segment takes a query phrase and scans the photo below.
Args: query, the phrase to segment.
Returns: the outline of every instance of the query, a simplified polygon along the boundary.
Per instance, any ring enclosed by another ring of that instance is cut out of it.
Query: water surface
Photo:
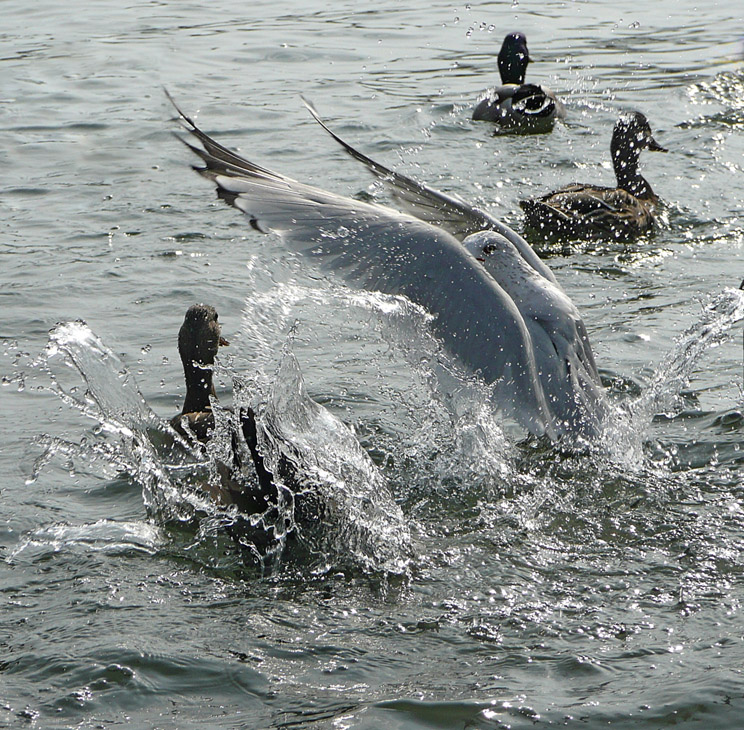
[[[742,613],[742,354],[740,332],[720,338],[742,277],[744,123],[741,10],[736,2],[623,2],[405,3],[250,3],[23,3],[3,2],[0,102],[4,214],[0,224],[2,461],[0,724],[12,727],[189,727],[450,728],[740,726],[744,703]],[[617,434],[617,448],[579,456],[527,448],[481,405],[479,385],[445,371],[421,312],[326,280],[218,201],[175,138],[164,85],[208,132],[263,165],[345,194],[384,197],[308,116],[298,96],[310,98],[338,133],[374,158],[493,211],[519,228],[518,199],[574,181],[609,183],[611,126],[623,109],[643,110],[669,155],[644,154],[643,170],[668,208],[658,235],[630,244],[583,245],[543,252],[586,320],[602,373],[617,402],[645,396],[651,412]],[[284,347],[294,353],[310,395],[353,428],[377,463],[410,525],[415,555],[403,580],[330,562],[320,571],[290,559],[268,576],[246,568],[224,532],[158,521],[146,508],[147,490],[165,486],[157,457],[133,450],[125,432],[107,429],[55,395],[43,352],[55,324],[83,318],[121,364],[107,370],[92,357],[81,373],[57,360],[53,377],[79,401],[104,381],[103,422],[112,425],[121,393],[112,383],[125,366],[152,410],[164,418],[178,411],[183,393],[175,336],[187,306],[200,300],[216,305],[231,347],[223,352],[219,397],[230,403],[233,374],[259,373],[257,385],[269,387]],[[534,60],[528,74],[564,96],[570,116],[547,137],[493,137],[489,126],[468,121],[476,96],[497,80],[495,57],[505,32],[525,31]]]

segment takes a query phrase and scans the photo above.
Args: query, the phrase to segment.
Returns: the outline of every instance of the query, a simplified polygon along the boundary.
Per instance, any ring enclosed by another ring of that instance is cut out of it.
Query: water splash
[[[37,364],[45,370],[51,381],[51,390],[68,405],[99,424],[93,436],[85,435],[77,442],[46,434],[39,439],[45,450],[34,465],[32,481],[55,456],[71,463],[77,458],[112,478],[123,470],[142,486],[144,501],[150,515],[163,522],[174,520],[195,522],[198,526],[197,540],[209,538],[225,528],[235,536],[239,529],[242,542],[269,568],[278,566],[288,537],[295,531],[313,556],[316,568],[322,572],[349,561],[364,570],[405,573],[410,555],[410,536],[400,509],[391,498],[385,481],[351,431],[307,395],[299,368],[287,345],[282,362],[273,380],[261,376],[255,381],[271,384],[266,393],[246,387],[246,380],[223,368],[235,385],[235,409],[214,407],[215,434],[205,448],[189,446],[149,408],[124,363],[82,322],[61,324],[52,331],[46,353]],[[293,466],[314,498],[322,504],[324,524],[315,530],[299,526],[294,513],[295,497],[290,484],[280,484],[280,502],[257,515],[237,515],[235,508],[221,508],[208,498],[210,492],[217,494],[226,480],[240,480],[241,488],[250,489],[258,483],[247,448],[236,443],[235,434],[240,433],[239,413],[242,406],[255,404],[261,402],[260,445],[270,467],[279,467],[279,458],[294,459]],[[70,367],[82,378],[84,388],[62,385],[58,365]]]
[[[122,433],[131,434],[127,423],[134,429],[141,430],[157,423],[158,419],[141,394],[134,379],[123,362],[90,329],[83,321],[77,321],[58,325],[51,331],[46,356],[48,363],[61,354],[83,376],[86,384],[85,400],[80,400],[62,389],[56,377],[52,375],[54,387],[59,388],[58,393],[63,400],[75,406],[84,413],[98,420],[102,413],[108,417],[100,424],[105,428],[123,428]]]
[[[76,547],[89,551],[116,554],[142,553],[153,555],[165,544],[165,535],[157,526],[139,522],[120,522],[104,519],[91,524],[72,525],[58,524],[38,529],[23,539],[7,558],[8,563],[23,559],[40,560],[54,553]]]
[[[657,369],[652,380],[641,395],[629,406],[634,425],[647,424],[653,415],[660,413],[672,413],[681,408],[680,393],[688,383],[691,373],[702,355],[728,338],[730,329],[744,318],[744,290],[726,288],[720,295],[710,298],[704,308],[700,319],[684,332],[673,349],[664,359]]]
[[[119,357],[82,321],[62,323],[51,331],[46,351],[39,364],[48,374],[51,381],[50,388],[63,402],[99,424],[94,434],[96,440],[93,444],[85,437],[77,444],[62,438],[43,436],[40,440],[46,451],[36,460],[31,478],[36,479],[40,471],[54,456],[62,454],[100,462],[125,472],[142,485],[145,504],[151,513],[163,519],[188,520],[200,504],[191,504],[181,498],[181,491],[169,475],[167,466],[158,455],[155,446],[164,429],[164,424],[146,403],[133,376]],[[78,386],[64,387],[57,362],[73,369],[82,379],[84,386],[83,397],[78,397]]]
[[[349,428],[309,397],[297,362],[288,345],[284,350],[265,404],[259,411],[259,447],[274,475],[290,474],[293,481],[299,475],[300,484],[290,484],[286,478],[278,479],[285,504],[292,505],[292,525],[304,547],[313,555],[316,571],[325,572],[342,560],[345,554],[350,555],[367,570],[395,573],[405,572],[411,552],[410,533],[401,509],[392,499],[387,483]],[[243,389],[237,388],[236,404],[247,398]],[[300,522],[296,511],[306,512]]]
[[[511,468],[510,441],[504,434],[502,420],[489,403],[492,389],[457,365],[430,331],[432,315],[403,296],[353,290],[326,281],[323,288],[279,284],[266,292],[253,294],[247,300],[240,334],[249,340],[251,350],[261,354],[254,362],[256,372],[273,372],[275,353],[282,347],[277,333],[292,327],[297,337],[312,329],[314,342],[326,334],[318,324],[318,312],[339,309],[343,314],[328,314],[332,322],[344,317],[350,324],[347,331],[332,331],[320,357],[328,362],[327,350],[354,353],[343,359],[344,368],[331,385],[337,388],[339,379],[345,384],[338,390],[364,394],[365,421],[359,423],[361,430],[372,428],[375,448],[397,464],[415,462],[419,468],[396,476],[410,484],[411,480],[432,483],[455,480],[463,484],[473,475],[481,481],[505,476]],[[260,383],[254,378],[251,386],[268,394],[270,381]]]

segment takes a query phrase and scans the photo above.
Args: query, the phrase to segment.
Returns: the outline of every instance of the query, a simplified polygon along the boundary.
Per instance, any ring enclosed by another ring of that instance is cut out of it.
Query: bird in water
[[[213,370],[219,347],[230,345],[223,336],[216,309],[210,305],[201,303],[189,306],[178,335],[178,349],[184,371],[186,394],[181,412],[170,420],[170,426],[191,445],[206,444],[212,437],[215,427],[215,416],[212,404],[217,402],[213,380]],[[272,474],[267,468],[258,447],[255,413],[249,407],[242,407],[239,415],[241,434],[234,429],[230,431],[232,464],[217,463],[220,481],[207,487],[213,500],[222,506],[237,505],[240,512],[252,515],[266,509],[267,499],[272,499],[277,489]],[[260,489],[248,489],[240,473],[243,463],[242,450],[238,444],[242,434],[242,442],[248,448]]]
[[[392,499],[385,479],[347,427],[307,395],[294,359],[285,357],[278,376],[278,387],[288,389],[291,398],[283,397],[279,411],[270,403],[260,419],[248,405],[240,405],[236,417],[231,408],[221,408],[231,417],[220,421],[227,424],[230,442],[228,461],[213,459],[218,477],[201,486],[219,507],[235,509],[225,527],[227,533],[255,559],[261,560],[276,548],[280,537],[291,545],[293,553],[326,553],[341,535],[349,541],[344,550],[353,552],[364,565],[383,565],[388,569],[404,566],[411,549],[410,534],[399,506]],[[183,365],[187,391],[182,412],[169,422],[192,448],[204,449],[215,436],[215,394],[212,371],[219,347],[229,344],[222,336],[216,308],[206,304],[195,304],[188,309],[178,335],[178,347]],[[306,437],[309,430],[317,440]]]
[[[565,107],[552,90],[546,87],[530,83],[524,83],[527,67],[531,60],[529,55],[525,34],[515,31],[505,36],[498,58],[498,66],[502,84],[487,90],[477,104],[471,118],[476,121],[487,121],[497,123],[501,130],[516,133],[543,133],[552,131],[556,119],[564,119],[566,115]]]
[[[509,294],[462,243],[461,235],[490,229],[504,236],[513,245],[506,251],[522,260],[543,279],[560,290],[551,271],[520,236],[484,212],[397,175],[395,181],[396,191],[424,203],[414,217],[382,206],[357,201],[304,184],[250,162],[217,143],[179,110],[183,126],[202,143],[200,147],[184,141],[206,164],[196,170],[216,184],[219,197],[248,215],[254,228],[262,232],[276,231],[287,244],[354,286],[383,293],[403,295],[435,315],[431,325],[434,334],[463,365],[492,385],[494,405],[536,436],[546,435],[554,441],[568,435],[596,435],[589,423],[601,421],[599,411],[587,417],[577,411],[592,400],[575,391],[586,386],[581,377],[555,379],[552,374],[561,370],[552,360],[562,357],[560,348],[537,347],[525,318],[531,316],[521,297]],[[579,359],[590,349],[583,325],[568,348]],[[592,387],[602,396],[593,356],[586,368]],[[357,153],[373,171],[385,168]],[[573,309],[558,316],[573,316]],[[524,299],[531,296],[525,288]]]
[[[546,240],[571,240],[584,239],[629,240],[651,230],[655,223],[655,212],[659,200],[649,183],[638,171],[639,160],[642,149],[667,152],[654,138],[647,118],[640,111],[621,116],[614,127],[611,143],[611,154],[617,182],[616,187],[603,187],[586,184],[572,184],[540,197],[519,201],[525,215],[525,227],[532,234]]]
[[[539,376],[551,411],[566,420],[561,425],[566,431],[585,436],[598,432],[607,411],[599,375],[585,325],[577,308],[561,288],[551,271],[522,237],[490,215],[392,170],[364,155],[335,134],[323,121],[313,107],[305,100],[306,106],[315,119],[344,149],[349,155],[361,162],[390,189],[396,199],[412,214],[450,230],[513,300],[524,319],[534,347]]]
[[[599,432],[607,411],[603,390],[586,328],[576,306],[559,286],[542,276],[521,257],[513,243],[495,231],[483,231],[464,238],[463,244],[486,269],[514,301],[524,319],[534,347],[539,377],[546,395],[548,406],[556,418],[564,418],[561,427],[568,432],[587,438]]]

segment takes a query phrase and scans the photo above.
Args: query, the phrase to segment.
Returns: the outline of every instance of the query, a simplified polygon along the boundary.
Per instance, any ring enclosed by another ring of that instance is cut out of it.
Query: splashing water
[[[51,378],[51,389],[64,402],[98,423],[98,428],[77,443],[50,435],[38,439],[45,449],[34,465],[33,480],[53,456],[82,460],[111,478],[124,471],[141,485],[147,512],[161,521],[192,521],[198,524],[197,543],[247,518],[213,504],[205,487],[224,478],[224,465],[230,463],[240,407],[250,406],[256,411],[260,452],[277,478],[279,498],[271,513],[250,516],[250,526],[270,535],[271,545],[259,551],[265,567],[277,568],[290,539],[301,546],[313,570],[322,573],[351,563],[365,571],[404,574],[411,561],[411,536],[407,521],[383,477],[349,428],[308,396],[300,368],[292,350],[294,331],[285,339],[278,365],[270,378],[267,364],[243,379],[223,364],[217,370],[234,385],[234,411],[215,406],[215,435],[205,449],[193,450],[179,440],[146,404],[128,368],[84,323],[63,323],[52,331],[45,356],[39,363]],[[526,479],[515,463],[516,451],[489,404],[489,389],[475,378],[465,376],[445,358],[428,332],[427,319],[401,299],[355,296],[344,304],[373,311],[378,335],[396,340],[418,378],[419,392],[396,392],[411,428],[404,438],[376,431],[373,438],[388,439],[392,465],[385,469],[397,483],[405,483],[403,499],[464,487],[471,494],[503,493]],[[644,468],[643,439],[654,414],[680,408],[680,393],[702,355],[725,339],[733,326],[744,317],[744,292],[728,289],[708,302],[699,321],[689,328],[656,371],[653,380],[638,399],[622,404],[623,418],[616,418],[595,452],[616,466],[620,462]],[[500,513],[523,510],[522,524],[541,511],[552,481],[535,478],[516,503],[498,508]],[[56,370],[60,360],[83,378],[84,391],[62,386]],[[264,336],[253,317],[252,342]],[[53,536],[39,536],[26,544],[52,542]],[[299,487],[286,474],[302,475]],[[269,363],[269,347],[261,357]],[[539,448],[535,458],[545,460]]]
[[[298,363],[289,349],[285,348],[266,402],[257,415],[262,427],[258,430],[259,448],[264,455],[269,468],[275,475],[289,474],[300,477],[300,484],[291,485],[286,477],[278,479],[285,502],[303,511],[312,511],[317,521],[305,519],[298,523],[295,509],[291,510],[293,527],[298,533],[300,542],[314,557],[318,572],[326,572],[347,553],[367,570],[401,573],[405,571],[411,550],[409,530],[399,506],[393,501],[384,478],[363,449],[350,429],[308,396]],[[236,404],[245,403],[249,396],[238,382],[235,395]]]
[[[373,331],[395,351],[394,360],[405,360],[411,379],[410,386],[399,384],[390,388],[390,396],[400,405],[395,414],[397,421],[385,424],[392,436],[388,441],[388,449],[395,461],[415,461],[414,473],[406,473],[405,478],[427,483],[454,483],[498,486],[515,478],[513,437],[508,427],[489,404],[490,389],[476,377],[466,374],[447,356],[429,330],[430,316],[402,297],[394,297],[331,286],[331,292],[291,285],[279,285],[266,294],[252,297],[246,303],[244,333],[249,333],[252,342],[269,343],[262,351],[271,353],[276,335],[276,318],[269,313],[281,302],[282,321],[285,325],[302,311],[303,302],[363,310],[373,317]],[[644,441],[654,414],[678,407],[679,394],[700,357],[727,336],[727,332],[741,317],[741,291],[727,290],[708,305],[700,322],[694,325],[658,368],[653,381],[637,400],[607,404],[607,414],[599,438],[591,443],[581,442],[574,445],[577,450],[593,454],[602,461],[632,469],[643,469],[646,459]],[[358,387],[369,387],[370,376],[365,372],[365,382]],[[386,434],[377,433],[375,439],[384,441]]]
[[[444,350],[430,330],[432,315],[403,296],[353,290],[329,283],[330,290],[299,286],[295,284],[279,284],[267,292],[254,294],[246,300],[241,333],[250,342],[251,351],[262,354],[255,359],[256,373],[273,371],[276,350],[281,349],[276,333],[291,326],[295,334],[307,328],[316,329],[317,309],[340,308],[350,322],[357,318],[364,331],[361,338],[350,325],[353,344],[349,346],[347,333],[333,332],[330,347],[340,350],[353,348],[355,360],[363,361],[364,367],[358,369],[346,359],[338,377],[356,391],[366,395],[365,410],[376,425],[373,447],[386,453],[397,462],[415,462],[416,468],[404,478],[428,483],[447,481],[470,482],[473,476],[485,479],[494,477],[505,478],[511,468],[511,442],[504,433],[501,418],[489,403],[492,389],[477,377],[463,371]],[[266,394],[270,388],[269,382],[259,383],[254,377],[251,385]],[[362,421],[360,430],[370,427]]]
[[[656,370],[654,378],[644,392],[630,406],[633,424],[637,426],[642,426],[648,423],[654,414],[665,412],[672,412],[680,408],[679,396],[682,390],[687,384],[694,367],[705,352],[723,342],[729,335],[730,329],[744,318],[744,291],[735,289],[725,289],[723,293],[710,299],[704,308],[700,320],[691,326],[679,339],[675,347],[664,359]]]
[[[82,321],[60,325],[52,331],[45,355],[38,363],[52,380],[51,390],[67,404],[98,423],[95,442],[86,436],[78,443],[46,435],[38,440],[46,449],[35,463],[32,480],[55,455],[99,465],[112,478],[114,470],[126,472],[142,486],[144,502],[150,514],[162,521],[198,521],[198,540],[226,527],[235,530],[238,522],[264,534],[272,543],[262,554],[258,546],[245,543],[269,567],[278,565],[289,534],[296,531],[320,573],[349,560],[366,571],[405,573],[410,555],[410,536],[401,511],[391,497],[384,479],[349,429],[307,395],[299,368],[293,356],[287,351],[261,409],[259,444],[269,467],[278,470],[280,457],[290,461],[295,472],[302,475],[305,490],[322,504],[323,526],[312,530],[295,522],[294,505],[297,497],[288,484],[280,484],[280,501],[264,514],[245,516],[217,506],[207,496],[210,485],[235,478],[256,482],[255,473],[229,473],[233,458],[240,407],[256,401],[256,394],[234,375],[235,411],[214,406],[215,432],[206,448],[190,448],[147,405],[134,379],[120,359]],[[84,397],[78,397],[76,387],[63,388],[55,368],[60,361],[80,374],[85,386]],[[253,466],[244,448],[242,462]]]
[[[98,423],[95,444],[84,439],[78,444],[48,436],[39,440],[47,449],[36,462],[31,479],[35,479],[43,465],[56,454],[62,453],[104,461],[128,473],[142,485],[145,504],[154,513],[165,519],[190,519],[194,509],[178,498],[179,491],[157,454],[148,434],[161,431],[164,425],[146,403],[133,377],[124,364],[83,321],[60,324],[52,330],[42,366],[48,373],[52,383],[51,390],[66,403]],[[65,389],[53,367],[59,358],[81,376],[85,385],[83,399],[76,396],[76,388]]]

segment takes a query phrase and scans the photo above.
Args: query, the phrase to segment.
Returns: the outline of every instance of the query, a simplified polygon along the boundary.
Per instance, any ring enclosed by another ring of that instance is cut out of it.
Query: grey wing
[[[431,326],[451,353],[467,367],[495,385],[497,400],[502,409],[533,433],[553,435],[544,395],[538,380],[532,344],[523,319],[509,296],[451,234],[410,216],[380,206],[367,204],[292,180],[254,164],[223,148],[182,114],[183,126],[202,143],[203,149],[182,140],[205,164],[194,169],[215,183],[219,197],[248,215],[254,228],[262,232],[276,231],[292,248],[315,260],[322,268],[341,276],[347,282],[364,289],[404,295],[436,316]]]
[[[601,385],[589,370],[574,339],[566,340],[559,331],[552,330],[539,321],[533,321],[529,326],[535,350],[539,374],[541,378],[549,408],[559,427],[568,432],[589,437],[599,433],[606,413],[606,403]]]
[[[373,160],[350,145],[331,130],[308,101],[303,99],[305,106],[321,127],[353,158],[363,163],[372,174],[383,182],[403,208],[414,217],[444,229],[460,240],[473,233],[483,230],[494,230],[512,242],[528,264],[551,282],[557,284],[554,274],[524,239],[512,229],[485,211],[470,205],[456,197],[448,195],[406,176],[396,172]]]
[[[532,316],[555,342],[563,343],[560,354],[563,359],[567,359],[569,352],[574,354],[589,378],[597,384],[601,382],[585,325],[578,311],[571,301],[560,291],[559,297],[548,300],[548,307],[541,313],[531,311],[529,315],[523,312],[523,317]]]

